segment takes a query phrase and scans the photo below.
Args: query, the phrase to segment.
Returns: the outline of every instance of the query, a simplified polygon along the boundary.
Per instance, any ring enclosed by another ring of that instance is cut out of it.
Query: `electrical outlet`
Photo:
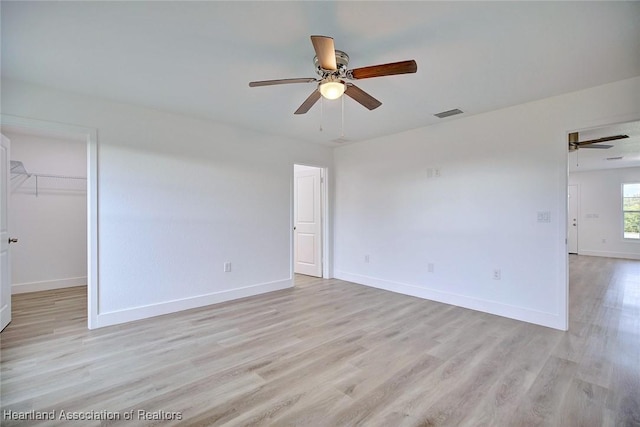
[[[441,169],[439,168],[435,168],[434,171],[434,176],[436,177],[440,177],[441,175]]]
[[[365,263],[369,263],[370,261],[370,257],[369,255],[365,255],[364,257],[364,261]]]
[[[607,242],[606,238],[602,238],[602,242],[603,244],[607,243]]]
[[[494,269],[492,278],[495,280],[501,280],[501,270],[499,269]]]
[[[231,262],[225,262],[224,265],[224,272],[231,272]]]
[[[429,273],[433,273],[434,271],[434,264],[432,263],[428,263],[427,269]]]
[[[550,223],[551,221],[551,217],[550,219],[551,212],[547,211],[541,211],[537,212],[537,222],[540,223]]]

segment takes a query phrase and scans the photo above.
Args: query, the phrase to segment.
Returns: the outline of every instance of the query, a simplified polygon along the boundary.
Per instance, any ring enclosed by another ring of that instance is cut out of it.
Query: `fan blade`
[[[571,152],[579,148],[600,149],[605,149],[612,148],[614,145],[593,145],[605,142],[612,141],[629,138],[629,135],[615,135],[591,140],[583,141],[578,141],[579,137],[578,132],[573,132],[568,135],[569,143],[569,148]]]
[[[319,91],[320,90],[315,90],[302,104],[302,105],[293,113],[297,115],[299,114],[303,114],[307,113],[312,106],[320,99],[321,95]]]
[[[587,145],[583,146],[581,145],[578,147],[585,149],[608,149],[613,147],[613,145],[593,145],[589,144],[591,145]]]
[[[333,38],[324,36],[311,36],[311,40],[319,62],[321,67],[326,70],[337,70],[336,56],[335,51],[334,42]]]
[[[350,70],[349,74],[354,79],[361,79],[400,74],[416,73],[417,69],[417,63],[413,60],[404,61],[365,67]]]
[[[368,109],[372,110],[380,106],[382,103],[358,87],[354,85],[349,83],[346,90],[343,94],[347,95]]]
[[[606,137],[585,141],[576,141],[575,143],[580,146],[587,145],[596,144],[598,143],[612,141],[622,139],[629,138],[628,135],[615,135],[613,136]]]
[[[290,79],[279,79],[275,80],[255,81],[249,83],[249,86],[252,87],[266,86],[283,84],[300,83],[308,83],[318,81],[314,78],[292,78]]]

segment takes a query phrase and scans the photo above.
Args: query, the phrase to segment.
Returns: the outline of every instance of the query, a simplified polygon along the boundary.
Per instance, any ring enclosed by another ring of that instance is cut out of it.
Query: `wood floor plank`
[[[460,426],[484,426],[509,425],[510,418],[540,373],[549,354],[551,349],[555,347],[560,334],[549,334],[547,330],[533,325],[523,324],[516,333],[501,344],[514,348],[503,361],[499,376],[486,392],[485,396],[475,410],[467,413],[466,417],[460,422]]]
[[[615,420],[611,419],[611,414],[606,407],[606,403],[609,393],[608,389],[577,379],[573,379],[562,406],[560,417],[560,425],[569,427],[614,425]]]
[[[297,276],[295,288],[92,331],[86,329],[86,289],[72,288],[13,296],[13,321],[0,335],[0,411],[110,411],[118,414],[143,412],[180,414],[180,419],[160,420],[140,419],[117,423],[84,420],[82,425],[180,426],[184,425],[365,426],[500,426],[505,425],[640,426],[640,261],[570,256],[570,331],[564,332],[337,280]],[[70,423],[3,418],[1,425],[65,425]]]
[[[569,389],[578,366],[575,362],[551,356],[547,360],[543,368],[529,390],[523,397],[511,420],[512,423],[519,422],[528,425],[537,426],[560,425],[561,411],[565,397]]]
[[[496,337],[489,337],[484,340],[478,340],[462,349],[451,358],[446,360],[435,358],[441,363],[434,363],[431,368],[422,372],[419,381],[410,383],[401,390],[393,405],[389,405],[382,409],[378,418],[379,422],[399,421],[403,424],[415,422],[421,425],[437,424],[441,419],[436,419],[433,407],[442,397],[455,390],[459,385],[468,383],[475,370],[491,350],[497,339]]]

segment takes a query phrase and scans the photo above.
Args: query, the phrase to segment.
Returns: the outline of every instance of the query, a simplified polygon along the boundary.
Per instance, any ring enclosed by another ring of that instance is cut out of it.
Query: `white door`
[[[294,272],[317,277],[322,277],[322,221],[321,217],[322,207],[322,199],[321,168],[295,165],[294,170]]]
[[[576,254],[578,253],[578,185],[568,185],[568,231],[567,236],[568,252]]]
[[[10,170],[9,166],[10,158],[10,140],[1,134],[0,165],[0,269],[0,331],[4,329],[11,321],[11,286],[10,279],[9,246],[8,219],[7,220],[8,208],[8,192],[10,177]]]

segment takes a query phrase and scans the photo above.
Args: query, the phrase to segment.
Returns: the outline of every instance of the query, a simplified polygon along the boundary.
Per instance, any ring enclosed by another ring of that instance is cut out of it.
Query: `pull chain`
[[[345,95],[341,96],[342,108],[342,122],[341,133],[341,137],[344,138],[344,96]]]
[[[321,97],[320,100],[320,126],[319,131],[322,132],[323,130],[322,124],[323,120],[323,97]]]

